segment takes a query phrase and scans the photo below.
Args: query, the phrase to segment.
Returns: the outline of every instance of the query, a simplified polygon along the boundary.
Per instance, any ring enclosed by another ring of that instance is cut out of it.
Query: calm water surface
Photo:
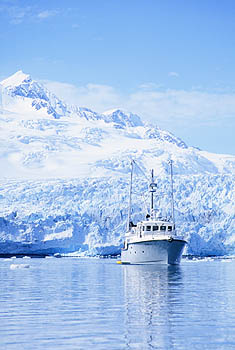
[[[227,259],[192,261],[183,260],[180,266],[123,266],[116,264],[116,260],[99,259],[53,258],[49,259],[14,259],[8,260],[0,259],[0,350],[42,350],[69,350],[92,349],[98,350],[161,349],[173,350],[188,349],[224,350],[235,349],[235,260]],[[14,269],[10,268],[12,264],[30,264],[29,268]]]

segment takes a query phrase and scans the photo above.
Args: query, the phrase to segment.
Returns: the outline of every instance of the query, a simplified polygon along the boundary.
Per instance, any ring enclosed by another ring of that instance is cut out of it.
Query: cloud
[[[101,36],[96,36],[92,39],[95,41],[102,41],[105,39]]]
[[[12,24],[18,24],[22,23],[25,19],[26,18],[31,16],[32,12],[32,7],[29,6],[25,7],[19,7],[8,4],[8,5],[3,6],[0,8],[0,12],[1,12],[9,17],[9,22]]]
[[[140,85],[139,84],[139,89],[148,90],[159,89],[164,87],[162,85],[150,82],[147,83],[144,83]]]
[[[228,93],[187,90],[166,90],[156,88],[154,84],[147,83],[138,88],[133,92],[125,95],[111,86],[90,83],[82,87],[76,87],[75,85],[57,82],[50,82],[48,81],[44,83],[50,91],[54,92],[58,97],[62,98],[69,103],[89,108],[93,110],[101,113],[106,110],[119,107],[133,112],[150,121],[163,127],[169,128],[169,125],[182,125],[182,127],[207,126],[229,125],[234,122],[235,110],[235,93]]]
[[[179,73],[175,72],[170,72],[169,71],[168,76],[173,77],[179,77]]]
[[[58,12],[59,11],[53,10],[45,10],[43,11],[38,13],[37,17],[40,19],[45,19],[49,17],[55,16]]]
[[[80,25],[76,23],[74,23],[73,25],[72,23],[72,28],[74,28],[75,29],[80,27]]]
[[[99,84],[95,84],[91,83],[81,87],[76,87],[75,85],[66,83],[47,81],[43,81],[44,84],[49,90],[53,92],[59,97],[63,99],[68,103],[77,105],[81,107],[87,107],[101,113],[109,109],[113,108],[113,106],[117,107],[121,103],[123,99],[121,96],[113,87],[105,85]]]
[[[35,21],[39,19],[42,20],[56,15],[60,12],[57,10],[42,10],[38,9],[35,5],[33,6],[15,6],[13,2],[6,2],[0,6],[0,12],[3,16],[7,16],[8,20],[9,18],[9,23],[12,24],[17,25],[22,23],[25,21]]]
[[[145,92],[141,91],[137,91],[129,96],[128,103],[129,107],[133,112],[137,113],[137,111],[150,120],[159,120],[164,127],[170,124],[179,124],[190,127],[197,126],[216,126],[234,121],[235,109],[235,94],[211,93],[203,91],[171,90],[166,90],[164,91],[151,91]]]

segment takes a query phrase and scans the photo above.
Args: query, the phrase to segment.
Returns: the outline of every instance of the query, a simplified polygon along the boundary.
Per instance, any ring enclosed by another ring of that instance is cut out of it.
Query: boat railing
[[[169,231],[165,230],[167,231],[154,231],[146,232],[142,232],[142,236],[165,236],[174,234],[174,231]]]
[[[154,216],[150,216],[149,220],[160,221],[170,222],[172,221],[172,217],[165,216],[153,215]]]
[[[146,237],[147,238],[151,237],[153,238],[157,236],[174,236],[176,235],[175,230],[170,230],[172,231],[167,230],[149,231],[144,231],[133,228],[128,232],[126,233],[126,237],[133,237],[142,238]]]

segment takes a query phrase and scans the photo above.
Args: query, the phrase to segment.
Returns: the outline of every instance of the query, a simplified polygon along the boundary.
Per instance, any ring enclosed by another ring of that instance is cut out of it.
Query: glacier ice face
[[[122,244],[127,218],[128,188],[128,175],[115,178],[110,177],[79,179],[57,179],[45,181],[22,181],[16,180],[1,182],[0,201],[1,206],[0,221],[0,252],[24,253],[28,252],[47,253],[78,251],[93,254],[119,253]],[[234,203],[233,175],[210,175],[175,176],[175,195],[177,231],[184,235],[188,242],[185,253],[195,255],[215,255],[234,254],[235,250],[234,229],[234,214],[227,210],[228,203]],[[134,192],[139,194],[133,195],[133,221],[143,219],[146,213],[141,195],[146,191],[146,184],[137,177]],[[158,192],[155,207],[164,208],[163,214],[169,214],[170,210],[169,195],[170,186],[168,177],[164,176],[158,179]]]
[[[174,169],[176,217],[178,230],[188,241],[185,253],[196,255],[218,255],[235,253],[234,213],[234,185],[235,157],[228,155],[216,155],[187,146],[184,142],[169,132],[143,122],[139,116],[117,109],[100,114],[85,108],[67,105],[30,77],[18,71],[15,75],[1,82],[0,129],[0,159],[1,163],[0,186],[0,253],[50,253],[78,251],[82,254],[115,254],[119,252],[122,245],[127,216],[130,159],[135,159],[144,173],[149,176],[151,167],[155,169],[158,185],[156,206],[169,212],[169,187],[168,160],[173,159]],[[147,188],[141,177],[136,173],[135,192],[140,196],[133,196],[133,221],[141,220],[146,213],[146,203],[141,196]]]

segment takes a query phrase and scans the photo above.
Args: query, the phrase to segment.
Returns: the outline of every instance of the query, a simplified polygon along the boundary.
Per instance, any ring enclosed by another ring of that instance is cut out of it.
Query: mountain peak
[[[119,108],[113,108],[115,109],[111,109],[106,111],[101,114],[106,115],[110,115],[114,113],[123,113],[127,114],[128,112],[126,110]]]
[[[70,113],[66,108],[65,104],[60,100],[53,94],[48,91],[43,85],[32,79],[30,75],[26,74],[20,70],[14,74],[0,83],[4,87],[5,93],[13,98],[16,97],[24,100],[25,98],[28,100],[26,103],[30,102],[34,110],[46,109],[47,113],[55,118],[59,118],[67,113],[66,112]],[[18,100],[16,98],[16,105]]]
[[[111,122],[113,122],[121,127],[130,126],[132,127],[137,126],[143,126],[143,123],[138,115],[131,113],[121,109],[117,108],[118,109],[113,109],[105,112],[102,114],[106,117],[106,121]]]
[[[26,74],[20,70],[18,71],[9,77],[2,81],[1,82],[0,84],[4,87],[10,87],[15,86],[15,87],[27,82],[31,81],[31,79],[30,75]]]

